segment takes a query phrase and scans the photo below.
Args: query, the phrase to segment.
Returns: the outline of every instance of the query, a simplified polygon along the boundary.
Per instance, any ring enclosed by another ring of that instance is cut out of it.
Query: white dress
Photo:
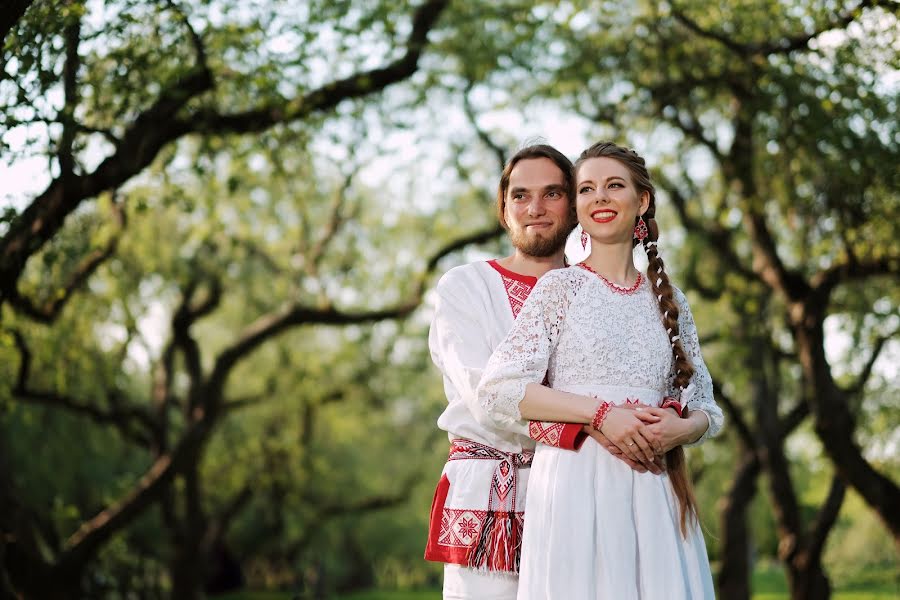
[[[686,538],[680,533],[678,504],[666,474],[638,473],[597,444],[589,443],[576,452],[538,444],[529,480],[518,598],[522,600],[693,600],[715,598],[704,540],[698,524],[691,525]],[[671,383],[672,349],[655,299],[647,279],[631,294],[615,290],[594,274],[577,266],[548,273],[537,283],[507,337],[491,356],[478,389],[478,399],[488,414],[500,424],[517,428],[521,418],[518,407],[528,383],[541,383],[546,375],[552,388],[597,397],[617,404],[630,400],[658,406]],[[724,417],[712,397],[712,383],[700,353],[696,330],[685,296],[676,289],[681,341],[696,371],[682,399],[691,410],[703,410],[711,423],[700,442],[720,431]]]

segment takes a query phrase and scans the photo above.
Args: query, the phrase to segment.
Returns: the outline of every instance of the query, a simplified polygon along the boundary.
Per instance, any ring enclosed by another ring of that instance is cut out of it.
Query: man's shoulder
[[[453,267],[442,275],[438,282],[438,289],[451,287],[464,286],[468,286],[481,282],[487,281],[493,271],[487,261],[477,261]]]

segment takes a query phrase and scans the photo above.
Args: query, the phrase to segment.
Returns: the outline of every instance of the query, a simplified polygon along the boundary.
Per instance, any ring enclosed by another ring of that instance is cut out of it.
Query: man
[[[528,470],[535,441],[575,450],[587,435],[580,424],[525,422],[517,432],[498,429],[482,411],[474,393],[493,350],[505,337],[539,276],[565,265],[564,249],[568,234],[576,226],[574,168],[567,158],[549,145],[533,145],[520,150],[507,164],[501,176],[497,198],[498,219],[509,234],[515,252],[505,258],[459,266],[447,272],[438,283],[436,309],[429,336],[432,359],[443,375],[448,406],[438,420],[438,427],[448,432],[452,447],[435,494],[425,558],[444,563],[444,599],[515,599]]]

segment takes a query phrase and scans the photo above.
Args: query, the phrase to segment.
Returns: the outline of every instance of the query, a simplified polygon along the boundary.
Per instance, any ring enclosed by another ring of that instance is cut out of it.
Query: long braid
[[[657,301],[672,346],[674,375],[673,386],[678,400],[682,392],[687,386],[694,372],[693,365],[687,357],[680,339],[680,330],[678,321],[679,309],[674,299],[674,291],[664,267],[664,263],[658,252],[658,227],[654,217],[655,207],[652,198],[650,208],[644,216],[648,229],[648,236],[642,241],[648,258],[648,278]],[[688,524],[697,521],[697,503],[688,474],[684,451],[680,445],[666,453],[667,465],[674,491],[680,502],[680,524],[683,535],[687,536]]]
[[[659,254],[657,244],[659,232],[655,217],[655,191],[643,158],[633,151],[610,142],[598,142],[584,151],[575,162],[576,171],[582,163],[592,158],[608,157],[617,160],[629,170],[638,193],[649,192],[649,207],[642,216],[648,228],[648,235],[642,242],[648,258],[647,274],[668,334],[673,354],[673,386],[678,400],[689,383],[694,371],[693,366],[686,354],[680,339],[680,331],[678,321],[679,309],[674,297],[674,291]],[[680,507],[680,525],[682,533],[686,538],[688,524],[697,520],[697,504],[688,473],[683,448],[679,446],[666,453],[667,471]],[[639,242],[635,238],[634,246]]]
[[[655,206],[651,195],[651,204],[644,216],[648,229],[648,235],[643,241],[643,246],[648,258],[647,274],[654,294],[657,298],[659,308],[663,316],[663,324],[667,331],[672,348],[674,372],[673,386],[679,400],[682,391],[687,387],[694,372],[693,365],[687,357],[680,339],[680,331],[678,319],[679,309],[674,299],[674,291],[664,267],[664,262],[659,255],[657,243],[658,237],[658,228],[655,218]]]

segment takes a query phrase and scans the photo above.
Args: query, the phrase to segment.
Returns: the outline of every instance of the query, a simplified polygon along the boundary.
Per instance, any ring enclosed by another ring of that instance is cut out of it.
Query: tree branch
[[[190,329],[195,322],[212,311],[218,306],[221,299],[221,285],[218,279],[213,279],[209,286],[209,290],[202,300],[195,302],[195,295],[199,282],[195,280],[188,284],[185,290],[182,301],[172,318],[172,344],[181,351],[184,357],[185,365],[190,381],[190,388],[188,401],[184,407],[189,418],[196,418],[194,411],[202,404],[205,394],[203,387],[204,382],[199,345],[191,334]]]
[[[714,394],[718,401],[725,409],[729,416],[730,420],[737,432],[740,439],[746,448],[754,452],[757,446],[755,437],[745,420],[742,413],[730,396],[724,393],[716,378],[713,378],[713,388]]]
[[[900,330],[894,330],[891,334],[884,336],[879,336],[875,342],[868,360],[854,382],[848,387],[844,389],[844,392],[853,396],[860,394],[871,377],[874,366],[887,342],[898,334]]]
[[[425,271],[420,277],[415,289],[410,298],[393,306],[379,309],[354,312],[348,311],[341,311],[333,307],[315,308],[292,304],[281,310],[264,315],[246,328],[238,338],[219,355],[209,379],[210,386],[217,391],[223,389],[225,379],[236,364],[265,341],[295,326],[319,324],[326,325],[342,325],[368,323],[389,319],[405,318],[420,306],[425,289],[426,280],[442,258],[468,245],[485,242],[500,236],[504,231],[498,223],[492,228],[467,235],[449,243],[439,250],[427,261]],[[218,392],[211,397],[219,397]]]
[[[714,219],[697,219],[690,215],[688,208],[688,201],[686,195],[682,193],[678,186],[662,173],[657,173],[660,188],[665,190],[669,197],[683,227],[689,232],[700,236],[707,241],[728,264],[729,270],[740,275],[750,281],[758,281],[759,277],[754,271],[744,266],[744,261],[735,252],[732,232],[722,226]]]
[[[81,17],[77,14],[68,16],[64,30],[65,60],[63,67],[63,81],[64,103],[61,111],[60,120],[62,124],[62,133],[57,154],[60,167],[60,177],[66,179],[74,173],[74,143],[78,130],[75,119],[75,111],[79,101],[77,82],[77,76],[81,61],[78,53],[80,40]]]
[[[806,419],[810,412],[809,405],[807,402],[800,401],[781,419],[779,437],[784,439]]]
[[[876,6],[891,7],[891,3],[875,0],[862,0],[857,6],[841,15],[821,28],[814,31],[793,36],[787,36],[774,40],[768,40],[761,42],[739,42],[729,37],[723,33],[702,28],[697,22],[687,16],[682,10],[673,8],[672,12],[674,17],[684,26],[695,34],[717,42],[743,58],[748,58],[778,54],[787,54],[794,51],[807,48],[810,41],[826,32],[831,30],[844,28],[859,17],[864,9]]]
[[[118,150],[122,142],[119,138],[117,138],[111,130],[110,130],[89,126],[82,123],[77,123],[77,125],[79,132],[89,134],[98,134],[102,136],[117,150]]]
[[[264,107],[243,113],[226,115],[204,110],[180,119],[176,116],[189,101],[210,89],[213,83],[210,72],[201,65],[189,69],[181,79],[163,93],[151,107],[135,119],[124,135],[119,149],[99,165],[92,174],[55,180],[11,223],[7,232],[0,241],[0,303],[14,295],[15,286],[28,259],[35,253],[62,227],[64,219],[83,201],[105,190],[116,188],[149,165],[165,145],[189,133],[249,133],[262,131],[276,124],[298,120],[314,113],[332,109],[341,101],[365,96],[409,77],[417,70],[419,59],[426,45],[429,32],[450,0],[428,0],[416,10],[405,54],[385,67],[366,71],[326,85],[284,105]]]
[[[419,479],[419,474],[414,475],[400,485],[400,490],[394,493],[381,494],[363,498],[353,502],[326,504],[318,512],[317,516],[311,520],[311,525],[298,540],[288,546],[288,553],[303,549],[328,519],[352,514],[375,511],[398,506],[408,501],[414,487],[415,481]],[[314,505],[321,504],[316,502],[310,502]]]
[[[809,531],[809,545],[808,552],[811,561],[819,561],[828,535],[836,521],[845,497],[846,485],[838,475],[834,474],[828,495]]]
[[[96,249],[86,255],[80,265],[70,274],[69,279],[63,287],[61,293],[56,294],[54,298],[41,305],[37,305],[16,290],[9,298],[10,305],[36,321],[44,323],[50,323],[54,321],[76,291],[81,288],[84,284],[97,269],[101,265],[114,254],[116,250],[126,224],[126,215],[120,204],[113,201],[113,215],[118,227],[119,231],[111,237],[104,248]]]
[[[777,251],[776,245],[764,216],[745,207],[744,222],[750,235],[755,256],[754,265],[754,270],[763,281],[772,288],[779,291],[790,301],[797,301],[806,297],[809,292],[809,286],[800,275],[787,269]]]
[[[131,405],[123,406],[117,392],[113,390],[107,390],[107,403],[117,407],[104,410],[95,405],[64,394],[30,389],[29,383],[32,361],[32,356],[25,339],[19,330],[10,330],[20,357],[20,362],[15,385],[11,391],[12,395],[21,401],[32,404],[58,407],[78,415],[87,417],[97,423],[115,426],[123,436],[136,441],[142,446],[148,446],[155,428],[149,414],[139,406]],[[135,427],[136,422],[141,427]]]
[[[342,212],[346,202],[346,193],[352,184],[353,180],[358,172],[360,165],[355,165],[347,175],[336,193],[330,209],[329,218],[324,230],[310,250],[309,259],[305,261],[308,275],[315,276],[318,272],[318,267],[328,246],[340,229],[342,225],[346,223],[346,219],[342,217]]]
[[[210,519],[204,541],[205,548],[212,548],[216,542],[222,539],[229,526],[236,516],[243,510],[253,497],[255,486],[255,482],[247,482],[224,506],[215,516]]]
[[[816,274],[811,281],[813,292],[821,299],[827,298],[832,290],[840,284],[855,281],[859,281],[878,276],[900,274],[900,255],[894,254],[868,260],[843,263],[832,266]]]
[[[66,541],[64,550],[56,563],[63,572],[78,568],[93,557],[102,546],[113,534],[130,524],[132,520],[143,512],[163,496],[175,475],[187,466],[199,447],[204,443],[212,429],[212,421],[207,418],[193,423],[186,431],[171,453],[157,457],[137,483],[120,499],[101,511],[95,516],[82,524],[76,532]]]
[[[175,14],[188,31],[189,35],[195,54],[195,65],[211,74],[211,71],[208,66],[207,56],[204,44],[201,38],[191,24],[187,16],[175,2],[174,0],[166,0],[166,3]]]
[[[162,147],[186,132],[173,125],[172,118],[191,98],[208,89],[210,82],[207,74],[191,71],[178,83],[162,93],[154,104],[134,121],[125,134],[117,152],[103,161],[92,174],[57,178],[11,223],[7,232],[0,241],[0,302],[16,296],[16,285],[28,259],[40,249],[61,228],[66,217],[74,211],[83,200],[91,198],[104,191],[116,188],[150,164]]]
[[[477,122],[477,117],[471,103],[470,94],[474,86],[473,81],[468,81],[462,96],[464,113],[475,131],[477,136],[490,150],[496,158],[499,170],[502,170],[506,164],[506,154],[503,148],[494,142],[490,135],[481,128]]]
[[[222,133],[250,133],[262,131],[280,123],[295,121],[315,113],[332,109],[340,102],[365,96],[408,78],[417,70],[419,59],[427,43],[427,37],[449,0],[429,0],[418,8],[413,18],[413,27],[406,44],[406,52],[402,57],[383,67],[355,74],[346,78],[332,82],[285,104],[265,106],[240,113],[224,114],[209,110],[202,110],[186,119],[179,121],[179,127],[187,132],[224,134]]]
[[[494,226],[462,237],[448,244],[442,248],[431,257],[426,264],[426,272],[431,273],[437,267],[437,263],[442,259],[447,256],[470,245],[482,244],[496,239],[506,232],[499,223]]]
[[[700,36],[717,42],[726,48],[741,56],[746,56],[750,53],[746,44],[742,44],[719,32],[702,28],[698,23],[689,17],[681,10],[673,6],[672,13],[676,20],[690,31]]]

